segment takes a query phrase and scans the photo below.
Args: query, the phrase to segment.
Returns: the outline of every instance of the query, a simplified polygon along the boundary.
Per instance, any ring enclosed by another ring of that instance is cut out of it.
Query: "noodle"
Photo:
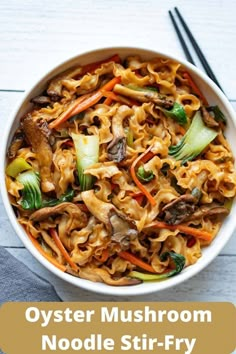
[[[204,114],[214,120],[215,126],[208,128],[215,137],[208,145],[185,162],[170,153],[172,147],[176,148],[189,129],[197,114],[201,114],[204,103],[193,91],[184,75],[185,70],[180,64],[168,59],[158,58],[146,61],[135,55],[122,62],[118,60],[91,66],[91,71],[83,73],[83,67],[76,67],[59,75],[49,83],[46,92],[47,104],[41,105],[39,98],[34,98],[32,111],[23,117],[16,133],[22,133],[23,143],[16,152],[15,157],[9,157],[6,173],[6,184],[11,203],[14,207],[19,222],[30,236],[34,237],[42,249],[74,276],[93,281],[104,282],[109,285],[135,285],[141,281],[129,275],[135,270],[146,272],[142,267],[144,263],[157,274],[165,274],[176,266],[171,259],[162,260],[163,253],[183,255],[186,267],[196,263],[201,256],[202,247],[207,246],[216,236],[225,217],[229,212],[227,205],[236,194],[236,175],[233,155],[224,134],[225,125],[212,115],[210,107],[205,107],[205,113],[201,115],[205,125]],[[20,176],[30,171],[34,173],[39,184],[37,193],[31,188],[31,200],[40,194],[39,206],[29,207],[27,187]],[[88,145],[85,155],[91,153],[98,141],[98,157],[91,155],[84,166],[82,148],[75,141],[85,138]],[[16,173],[13,166],[16,158],[23,158],[31,168],[23,168]],[[51,229],[56,231],[67,253],[63,255],[51,235]],[[170,113],[177,107],[186,120],[183,125],[178,111],[175,117]],[[193,231],[189,234],[178,230],[178,223]],[[133,172],[140,183],[135,182],[130,166],[135,166]],[[73,261],[78,266],[78,270],[70,268]],[[160,228],[151,226],[159,221]],[[168,229],[168,225],[176,225],[175,229]],[[92,144],[89,137],[97,137]],[[112,84],[113,78],[117,78],[117,84]],[[121,252],[126,252],[126,257],[121,257]]]

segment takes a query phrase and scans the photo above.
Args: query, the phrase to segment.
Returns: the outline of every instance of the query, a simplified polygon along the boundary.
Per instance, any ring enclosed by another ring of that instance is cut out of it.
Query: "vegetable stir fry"
[[[32,98],[33,108],[23,117],[9,147],[6,171],[6,183],[9,197],[19,222],[25,229],[30,239],[39,252],[57,268],[74,276],[96,282],[103,282],[112,286],[134,285],[147,281],[159,281],[175,275],[199,260],[203,246],[209,245],[216,236],[224,219],[229,213],[236,190],[236,175],[232,153],[224,134],[227,118],[213,101],[211,106],[186,69],[176,62],[159,57],[144,61],[138,56],[127,57],[124,61],[116,54],[105,60],[70,69],[53,78],[44,92],[39,96]]]

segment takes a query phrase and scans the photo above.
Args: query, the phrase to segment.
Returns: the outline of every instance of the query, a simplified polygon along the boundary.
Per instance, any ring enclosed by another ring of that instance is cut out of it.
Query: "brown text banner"
[[[84,354],[89,353],[122,353],[128,352],[132,354],[140,352],[159,354],[174,353],[185,354],[231,354],[236,347],[236,309],[234,305],[229,303],[161,303],[157,302],[147,303],[134,302],[130,303],[119,302],[111,303],[100,303],[96,302],[82,303],[77,303],[7,303],[2,305],[0,309],[0,348],[7,354],[20,354],[65,353],[69,354],[78,353]]]

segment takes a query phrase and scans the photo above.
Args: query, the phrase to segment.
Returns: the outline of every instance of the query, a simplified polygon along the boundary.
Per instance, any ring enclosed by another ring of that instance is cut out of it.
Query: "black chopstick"
[[[174,18],[170,10],[169,13],[169,14],[174,27],[176,31],[182,46],[186,56],[187,60],[190,62],[194,65],[196,65],[192,57],[190,52],[189,51],[187,46],[182,35]]]
[[[194,37],[186,23],[179,11],[177,7],[175,7],[175,11],[192,45],[195,50],[197,55],[203,66],[207,74],[216,84],[219,88],[223,91],[223,90],[218,81],[210,66],[205,57],[202,51],[196,41]],[[169,13],[173,24],[178,36],[184,51],[188,60],[195,65],[192,60],[189,60],[189,54],[186,54],[190,52],[189,51],[185,42],[183,38],[175,20],[173,21],[174,18],[170,10]],[[190,58],[192,58],[191,55],[190,53]],[[187,47],[187,51],[186,50]]]

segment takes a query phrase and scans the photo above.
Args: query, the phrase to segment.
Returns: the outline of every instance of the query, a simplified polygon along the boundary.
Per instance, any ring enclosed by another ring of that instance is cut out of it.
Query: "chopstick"
[[[176,22],[174,17],[171,12],[170,10],[169,13],[169,14],[173,24],[178,36],[184,51],[187,59],[190,62],[194,65],[196,65],[186,44],[182,35]]]
[[[204,55],[198,44],[186,23],[182,16],[177,7],[174,8],[174,9],[178,18],[182,25],[190,41],[190,42],[195,50],[198,57],[203,66],[204,69],[207,74],[216,84],[220,89],[224,92],[217,79],[211,68]],[[178,37],[185,53],[187,60],[193,64],[194,65],[196,65],[192,57],[185,41],[171,11],[169,11],[169,14],[172,22],[176,31]]]

